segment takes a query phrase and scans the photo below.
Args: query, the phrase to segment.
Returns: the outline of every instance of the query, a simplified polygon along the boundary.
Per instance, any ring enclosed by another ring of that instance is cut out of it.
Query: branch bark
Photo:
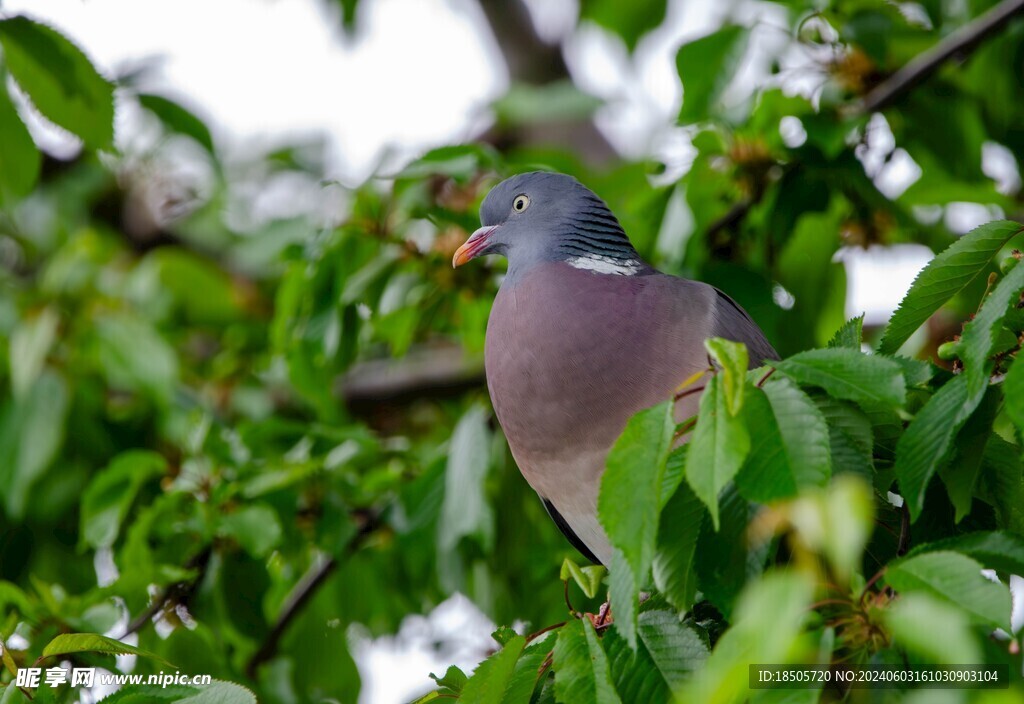
[[[955,31],[931,48],[918,55],[869,92],[865,97],[845,111],[849,115],[864,115],[883,110],[930,76],[947,61],[954,57],[963,59],[985,39],[1005,29],[1009,19],[1024,12],[1024,0],[1005,0],[971,22]]]

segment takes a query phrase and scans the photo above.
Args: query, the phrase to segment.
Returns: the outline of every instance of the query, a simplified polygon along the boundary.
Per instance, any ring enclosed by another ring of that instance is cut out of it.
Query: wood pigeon
[[[672,397],[681,383],[710,365],[703,340],[719,336],[747,344],[752,368],[778,356],[759,328],[736,302],[710,285],[662,274],[642,260],[611,211],[599,197],[569,175],[535,172],[513,176],[494,187],[482,202],[480,227],[454,254],[453,267],[485,254],[500,254],[508,258],[508,269],[490,312],[485,341],[485,372],[492,403],[518,467],[564,535],[587,559],[609,565],[612,549],[597,518],[597,498],[606,456],[632,414]],[[675,412],[677,423],[697,413],[700,394],[690,394],[678,400]]]

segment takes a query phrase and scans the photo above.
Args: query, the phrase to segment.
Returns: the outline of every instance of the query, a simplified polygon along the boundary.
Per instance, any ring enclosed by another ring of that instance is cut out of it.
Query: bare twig
[[[1024,0],[1005,0],[968,24],[953,32],[930,49],[919,54],[873,89],[861,100],[844,111],[847,115],[869,114],[884,109],[929,77],[942,65],[953,57],[964,58],[986,38],[1005,29],[1010,18],[1024,11]]]
[[[288,596],[274,625],[259,648],[251,657],[246,666],[246,673],[254,680],[258,666],[275,656],[280,641],[291,623],[340,564],[341,560],[336,556],[319,560],[313,564]],[[366,516],[365,521],[345,549],[344,558],[356,553],[366,540],[380,525],[379,513],[372,513]]]
[[[145,626],[156,615],[166,609],[168,605],[187,602],[196,586],[202,579],[212,554],[212,548],[208,546],[189,560],[185,567],[189,569],[198,569],[197,575],[191,579],[175,583],[169,586],[129,623],[125,631],[118,639],[121,640]]]

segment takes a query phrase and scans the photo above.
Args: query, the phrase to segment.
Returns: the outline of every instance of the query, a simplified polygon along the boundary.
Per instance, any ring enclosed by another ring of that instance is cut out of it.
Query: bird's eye
[[[530,200],[528,196],[524,194],[520,194],[514,198],[513,203],[513,210],[516,212],[522,212],[526,210],[530,203]]]

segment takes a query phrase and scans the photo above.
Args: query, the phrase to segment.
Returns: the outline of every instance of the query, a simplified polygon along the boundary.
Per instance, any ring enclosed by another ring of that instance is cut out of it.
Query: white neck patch
[[[641,269],[641,263],[637,260],[624,260],[598,255],[572,257],[565,261],[575,268],[594,271],[598,273],[629,276],[634,275]]]

